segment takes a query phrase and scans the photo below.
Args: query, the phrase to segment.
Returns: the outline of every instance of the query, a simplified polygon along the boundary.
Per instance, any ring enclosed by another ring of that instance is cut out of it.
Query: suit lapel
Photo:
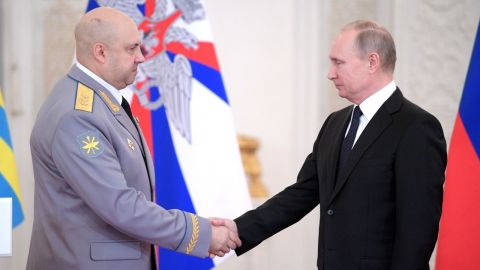
[[[329,203],[330,204],[340,191],[347,181],[349,176],[362,157],[365,152],[391,123],[392,119],[391,114],[397,111],[400,107],[403,100],[403,96],[398,88],[392,95],[379,109],[367,125],[355,144],[345,166],[344,170],[338,173],[334,190]],[[338,161],[338,152],[341,150],[337,149],[337,156],[335,160]]]
[[[333,146],[331,154],[331,158],[328,159],[327,167],[329,171],[327,179],[327,194],[332,194],[335,186],[337,174],[337,169],[338,161],[342,144],[345,136],[345,132],[350,120],[351,113],[354,106],[351,106],[344,114],[339,116],[338,124],[340,124],[332,129],[336,132],[332,136],[332,140]]]

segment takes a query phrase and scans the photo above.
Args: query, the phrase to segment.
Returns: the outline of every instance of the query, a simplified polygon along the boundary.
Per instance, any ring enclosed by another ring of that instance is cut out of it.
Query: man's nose
[[[335,79],[336,77],[336,72],[334,68],[335,67],[330,66],[327,76],[328,79],[331,80]]]
[[[138,54],[137,52],[136,61],[138,63],[143,63],[145,61],[145,57],[142,50],[139,50]]]

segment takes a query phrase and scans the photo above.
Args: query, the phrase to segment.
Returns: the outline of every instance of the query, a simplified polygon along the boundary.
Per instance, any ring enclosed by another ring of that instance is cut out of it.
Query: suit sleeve
[[[259,245],[262,241],[282,230],[297,222],[312,210],[319,204],[319,184],[317,175],[316,158],[319,139],[326,124],[324,124],[314,144],[313,151],[307,157],[298,175],[296,183],[292,184],[257,208],[246,213],[234,220],[237,225],[240,238],[243,245],[235,250],[236,254],[240,255]],[[324,122],[327,123],[328,119]]]
[[[437,119],[429,114],[426,119],[417,121],[409,127],[399,145],[395,163],[396,199],[396,231],[391,270],[409,269],[414,270],[429,269],[428,263],[437,238],[439,221],[441,214],[443,191],[444,175],[446,164],[446,145],[441,126]]]
[[[147,199],[143,193],[133,188],[128,186],[113,145],[108,140],[108,131],[101,119],[92,113],[74,111],[64,116],[55,133],[51,153],[57,169],[72,189],[72,193],[76,194],[86,204],[103,220],[118,230],[132,237],[153,243],[172,250],[200,257],[208,257],[208,250],[211,239],[211,227],[208,220],[189,213],[178,210],[166,210]],[[85,133],[89,136],[87,140]]]

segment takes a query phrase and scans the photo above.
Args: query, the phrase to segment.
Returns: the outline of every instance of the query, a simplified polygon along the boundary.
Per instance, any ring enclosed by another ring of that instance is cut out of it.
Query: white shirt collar
[[[105,81],[87,68],[78,62],[76,62],[77,67],[97,82],[110,92],[119,104],[123,103],[122,102],[122,97],[123,97],[119,90]]]
[[[360,104],[359,105],[361,110],[363,114],[367,119],[369,121],[370,121],[378,110],[383,104],[393,93],[396,89],[397,87],[394,81],[392,80],[391,82],[381,89],[366,99]]]

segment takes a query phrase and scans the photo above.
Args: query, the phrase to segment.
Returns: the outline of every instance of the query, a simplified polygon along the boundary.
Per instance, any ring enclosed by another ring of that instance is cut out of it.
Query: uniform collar
[[[115,88],[115,87],[108,83],[97,75],[91,71],[89,69],[78,62],[75,62],[76,66],[82,71],[102,86],[114,97],[116,101],[120,104],[122,103],[122,95],[119,90]]]

